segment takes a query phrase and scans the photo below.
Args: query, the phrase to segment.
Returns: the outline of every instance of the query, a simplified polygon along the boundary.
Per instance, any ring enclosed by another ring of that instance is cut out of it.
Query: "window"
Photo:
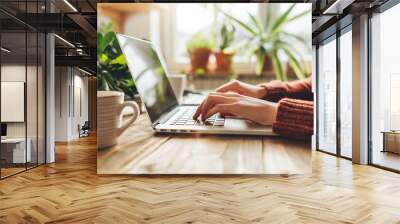
[[[400,105],[398,97],[400,94],[400,64],[398,59],[398,55],[400,51],[400,45],[397,43],[400,38],[400,33],[393,27],[397,27],[400,20],[400,5],[397,5],[379,14],[375,14],[371,20],[372,38],[372,56],[371,89],[371,125],[372,155],[371,155],[373,164],[387,167],[393,169],[400,170],[400,135],[390,135],[390,131],[400,131]],[[383,132],[389,132],[385,139]]]
[[[352,38],[351,25],[350,30],[347,32],[341,35],[340,40],[340,151],[342,156],[350,158],[352,157]]]
[[[259,15],[259,8],[260,4],[201,4],[203,5],[186,3],[187,4],[176,4],[176,21],[175,19],[176,26],[174,42],[174,46],[176,46],[176,50],[174,52],[174,60],[179,63],[187,63],[189,60],[186,51],[186,44],[195,33],[209,33],[210,36],[214,35],[213,33],[219,32],[218,24],[222,23],[227,18],[218,11],[228,12],[245,23],[249,22],[249,18],[248,13],[255,15]],[[238,40],[243,39],[244,34],[240,32],[242,30],[237,30],[235,38]],[[202,18],[201,20],[197,19],[187,19],[190,18]],[[243,56],[241,59],[244,60]]]
[[[214,38],[219,31],[219,24],[228,19],[219,11],[224,11],[246,23],[250,22],[249,14],[257,16],[264,22],[266,16],[267,8],[271,7],[272,20],[273,19],[293,4],[279,4],[241,3],[234,4],[228,3],[205,3],[199,4],[181,3],[179,4],[168,4],[165,9],[163,26],[169,28],[164,28],[162,32],[162,46],[165,57],[170,69],[174,71],[182,71],[189,61],[187,53],[186,44],[194,34],[198,33],[207,34]],[[296,50],[303,55],[303,59],[311,62],[311,13],[308,15],[285,25],[286,31],[297,35],[304,39],[304,42],[308,43],[309,47],[302,46]],[[245,49],[240,49],[233,59],[235,63],[235,71],[244,73],[253,72],[255,67],[255,57],[247,53]],[[295,15],[306,10],[311,10],[311,4],[296,4],[290,15]],[[245,39],[245,33],[240,29],[236,27],[234,46],[238,46]]]
[[[331,153],[336,153],[336,136],[337,132],[336,125],[336,78],[337,74],[336,69],[336,36],[333,36],[330,41],[319,46],[318,51],[318,102],[318,118],[318,149],[324,151]]]
[[[301,52],[308,52],[303,55],[305,60],[312,60],[311,47],[312,31],[312,25],[311,12],[301,19],[297,20],[287,24],[284,28],[286,32],[294,34],[302,38],[304,43],[308,43],[306,45],[297,43],[296,48]],[[311,9],[311,3],[304,4],[297,4],[291,13],[292,15],[296,15],[305,11]],[[281,14],[284,12],[293,4],[289,3],[280,3],[279,6]]]

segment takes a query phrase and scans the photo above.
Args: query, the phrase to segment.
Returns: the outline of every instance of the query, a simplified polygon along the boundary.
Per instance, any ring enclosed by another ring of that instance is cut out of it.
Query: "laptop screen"
[[[139,94],[146,107],[147,111],[152,122],[154,122],[161,117],[161,115],[178,105],[177,99],[168,80],[165,68],[162,63],[159,55],[150,42],[134,38],[119,34],[117,34],[118,41],[125,57],[131,74]]]

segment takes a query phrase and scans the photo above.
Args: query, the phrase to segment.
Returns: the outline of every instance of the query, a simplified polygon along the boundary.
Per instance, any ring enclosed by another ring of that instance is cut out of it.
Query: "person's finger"
[[[205,120],[210,117],[214,115],[215,114],[219,113],[226,114],[235,114],[236,106],[238,106],[234,103],[229,103],[231,104],[217,104],[208,110],[208,111],[204,117],[204,121]],[[203,120],[203,117],[202,118]]]
[[[221,117],[234,116],[233,114],[229,113],[219,112],[221,113],[219,113]]]
[[[193,119],[196,120],[197,120],[199,116],[201,113],[202,107],[204,103],[204,100],[197,108],[193,116]]]
[[[216,93],[209,93],[207,96],[197,108],[194,114],[193,113],[193,118],[194,120],[198,119],[201,114],[202,109],[205,103],[208,99],[210,95],[214,94],[218,94]]]
[[[223,85],[216,89],[216,92],[222,92],[220,93],[232,91],[234,92],[237,92],[240,86],[239,81],[235,80],[231,81]]]
[[[223,93],[219,93],[222,94],[223,96],[236,97],[246,97],[236,92],[225,92]]]
[[[210,108],[216,104],[223,104],[230,103],[234,102],[234,99],[231,97],[221,94],[210,94],[204,102],[204,103],[201,109],[201,118],[204,122],[205,118],[204,117],[206,116],[207,112]]]

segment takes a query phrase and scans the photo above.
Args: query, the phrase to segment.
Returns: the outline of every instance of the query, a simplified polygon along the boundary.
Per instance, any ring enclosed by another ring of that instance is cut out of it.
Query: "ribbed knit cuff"
[[[266,100],[274,102],[278,102],[278,101],[286,96],[287,92],[287,88],[282,82],[278,80],[274,80],[267,83],[262,84],[258,85],[262,87],[265,89],[266,89],[267,95],[263,98]]]
[[[278,106],[276,120],[273,125],[273,131],[283,136],[297,139],[310,140],[313,133],[313,102],[311,101],[300,100],[294,99],[285,98],[279,101]]]

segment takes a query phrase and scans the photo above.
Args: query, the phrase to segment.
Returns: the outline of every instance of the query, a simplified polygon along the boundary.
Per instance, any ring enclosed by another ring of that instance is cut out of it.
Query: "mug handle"
[[[127,107],[131,107],[133,110],[134,111],[132,117],[127,121],[120,127],[117,130],[117,136],[119,136],[134,122],[137,118],[139,114],[139,107],[137,103],[132,101],[126,101],[122,104],[121,104],[119,113],[121,113],[124,108]]]

